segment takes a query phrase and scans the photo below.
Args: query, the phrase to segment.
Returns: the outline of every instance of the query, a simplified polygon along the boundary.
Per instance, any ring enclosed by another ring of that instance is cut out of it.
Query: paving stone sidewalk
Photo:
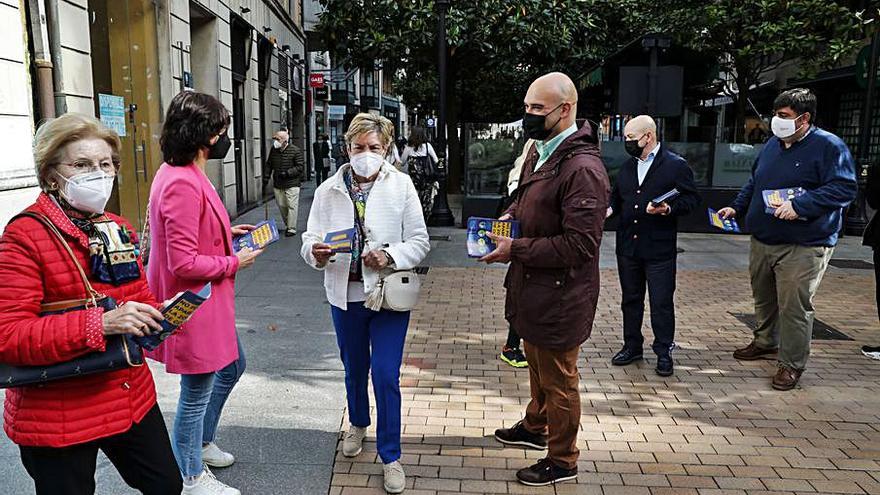
[[[583,415],[578,444],[581,450],[578,482],[543,488],[529,488],[515,482],[514,471],[536,461],[543,453],[502,447],[491,437],[496,428],[519,421],[529,397],[528,371],[511,369],[496,358],[506,334],[502,313],[504,269],[469,267],[430,268],[421,304],[414,314],[407,343],[402,377],[404,457],[410,495],[438,495],[455,493],[681,495],[801,494],[832,493],[880,494],[880,362],[867,360],[859,351],[861,344],[880,341],[871,271],[830,269],[816,299],[817,317],[855,340],[851,341],[814,341],[811,361],[798,389],[780,393],[769,388],[775,364],[769,361],[742,363],[732,359],[732,350],[749,342],[751,332],[730,313],[753,313],[747,273],[741,270],[683,270],[678,274],[676,376],[664,379],[653,374],[654,359],[624,368],[611,367],[609,360],[621,344],[620,294],[616,270],[602,270],[602,290],[593,336],[583,347],[580,360]],[[371,427],[365,452],[351,460],[337,453],[330,495],[381,494],[381,465],[376,461],[375,432]]]

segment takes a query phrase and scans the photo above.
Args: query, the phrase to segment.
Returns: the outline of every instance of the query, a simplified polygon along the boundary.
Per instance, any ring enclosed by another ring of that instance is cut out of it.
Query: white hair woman
[[[130,222],[105,210],[120,165],[118,136],[92,117],[67,113],[42,125],[35,135],[34,155],[41,192],[35,203],[10,222],[0,240],[0,363],[13,366],[52,366],[109,350],[108,339],[120,335],[143,336],[160,329],[160,306],[149,289],[139,257],[139,244]],[[34,481],[36,495],[94,495],[95,472],[98,449],[104,452],[128,485],[145,494],[163,495],[181,492],[182,483],[162,414],[157,404],[153,379],[149,367],[141,365],[7,389],[5,400],[4,429],[11,440],[19,446],[22,463]],[[101,297],[88,303],[84,278]]]
[[[401,493],[405,487],[405,475],[400,463],[401,403],[399,376],[410,313],[382,309],[376,312],[365,305],[367,298],[376,288],[383,270],[390,269],[405,270],[413,268],[423,260],[430,249],[428,235],[417,194],[411,180],[384,159],[392,142],[393,124],[384,117],[361,113],[353,119],[345,136],[350,160],[316,190],[303,240],[302,255],[308,264],[324,272],[324,283],[344,368],[350,427],[343,441],[343,455],[350,457],[359,455],[369,422],[368,376],[372,375],[377,411],[377,449],[384,466],[384,487],[388,493]],[[334,254],[329,246],[323,242],[328,233],[355,228],[351,253]]]

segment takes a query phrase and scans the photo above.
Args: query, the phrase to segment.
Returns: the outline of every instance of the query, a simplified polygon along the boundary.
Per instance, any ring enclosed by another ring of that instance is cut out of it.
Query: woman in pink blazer
[[[183,495],[213,494],[240,495],[239,491],[219,482],[205,466],[224,467],[234,463],[234,457],[218,448],[213,442],[223,405],[245,368],[245,357],[235,329],[234,282],[236,271],[251,265],[261,251],[244,251],[234,254],[231,237],[254,229],[248,225],[232,227],[225,207],[204,171],[207,160],[225,157],[231,144],[226,131],[229,124],[229,114],[222,104],[212,96],[185,90],[172,100],[168,109],[161,139],[164,163],[156,175],[151,188],[149,214],[151,245],[147,276],[151,288],[159,300],[167,299],[184,290],[198,291],[209,281],[213,287],[211,296],[183,327],[149,356],[164,363],[168,372],[181,375],[181,392],[173,432],[174,452],[184,479]]]

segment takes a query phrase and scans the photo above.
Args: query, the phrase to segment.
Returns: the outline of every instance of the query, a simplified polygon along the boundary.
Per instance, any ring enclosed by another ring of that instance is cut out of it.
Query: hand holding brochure
[[[468,219],[467,228],[467,244],[468,256],[474,258],[480,258],[494,251],[496,247],[495,243],[488,237],[487,233],[490,232],[501,237],[520,238],[520,222],[513,220],[504,221],[488,218],[472,217]]]
[[[664,203],[668,203],[676,199],[681,193],[675,188],[664,194],[653,199],[651,202],[654,207],[657,207]]]
[[[796,187],[790,188],[764,190],[762,192],[762,196],[765,206],[765,212],[772,215],[775,214],[777,208],[779,208],[784,202],[793,200],[805,194],[806,190],[801,187]]]
[[[329,245],[332,253],[350,253],[352,252],[355,233],[355,228],[327,233],[324,239],[325,244]]]
[[[274,218],[260,223],[256,225],[254,230],[243,235],[233,238],[233,248],[236,253],[245,248],[249,248],[253,250],[262,249],[280,239],[279,233]]]
[[[178,294],[172,299],[168,303],[162,311],[165,320],[161,321],[162,330],[147,336],[141,337],[135,337],[136,342],[142,347],[148,350],[153,350],[159,346],[165,339],[174,334],[211,295],[211,283],[207,283],[199,292],[186,291]]]
[[[720,229],[726,232],[740,233],[741,231],[738,224],[734,218],[726,218],[728,219],[721,218],[717,211],[711,208],[708,209],[709,222],[712,226]]]

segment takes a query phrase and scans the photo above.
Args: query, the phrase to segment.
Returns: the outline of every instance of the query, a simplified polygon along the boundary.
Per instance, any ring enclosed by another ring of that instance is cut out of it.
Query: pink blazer
[[[210,181],[194,164],[182,167],[162,164],[154,179],[149,198],[150,255],[147,271],[149,285],[158,300],[163,302],[183,290],[198,290],[207,282],[212,282],[212,295],[177,333],[169,338],[148,357],[165,363],[167,372],[181,374],[197,374],[217,371],[239,358],[235,325],[234,282],[239,260],[233,255],[230,221],[227,211]]]

